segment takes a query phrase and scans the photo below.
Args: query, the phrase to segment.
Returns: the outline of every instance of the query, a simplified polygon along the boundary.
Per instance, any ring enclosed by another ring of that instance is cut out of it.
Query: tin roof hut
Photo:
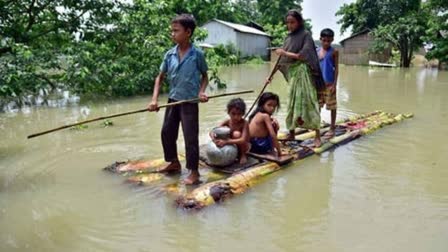
[[[244,25],[223,21],[217,19],[213,19],[201,26],[208,31],[208,37],[202,42],[215,46],[219,44],[233,44],[240,52],[242,57],[259,56],[266,59],[269,55],[268,47],[270,46],[271,37],[266,33],[255,28]]]
[[[375,39],[370,29],[365,29],[362,31],[354,34],[349,37],[339,42],[342,46],[340,56],[340,63],[348,65],[368,65],[369,61],[387,62],[391,56],[391,49],[387,49],[380,53],[371,53],[369,50]]]

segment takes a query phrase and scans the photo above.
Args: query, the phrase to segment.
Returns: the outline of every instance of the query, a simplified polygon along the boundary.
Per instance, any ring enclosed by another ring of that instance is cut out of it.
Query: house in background
[[[369,61],[375,61],[384,63],[388,62],[388,61],[391,56],[391,49],[387,49],[380,53],[370,53],[369,50],[375,39],[370,29],[366,29],[362,31],[357,33],[356,33],[345,39],[340,42],[342,49],[340,49],[340,56],[339,63],[349,65],[368,65]]]
[[[265,59],[269,59],[269,49],[271,38],[268,34],[255,28],[244,25],[228,22],[216,19],[213,19],[201,26],[208,31],[208,37],[202,42],[214,46],[221,44],[225,45],[228,44],[233,44],[241,53],[241,57],[259,56]]]

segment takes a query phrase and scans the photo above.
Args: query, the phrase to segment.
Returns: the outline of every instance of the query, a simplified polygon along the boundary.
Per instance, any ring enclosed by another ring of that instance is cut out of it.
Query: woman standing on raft
[[[280,58],[279,63],[279,68],[289,85],[289,96],[287,110],[286,125],[289,131],[288,139],[294,139],[294,131],[296,127],[299,127],[316,130],[316,134],[314,143],[316,148],[321,145],[320,134],[320,119],[319,96],[321,91],[326,87],[322,77],[319,65],[319,61],[311,34],[304,29],[304,21],[301,14],[296,10],[289,10],[286,16],[286,25],[289,33],[284,42],[283,48],[275,50]],[[271,81],[267,80],[268,84]]]

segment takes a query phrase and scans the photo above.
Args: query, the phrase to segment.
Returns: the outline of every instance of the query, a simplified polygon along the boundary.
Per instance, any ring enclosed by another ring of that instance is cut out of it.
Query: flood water
[[[448,110],[448,72],[426,69],[378,69],[342,66],[338,88],[339,118],[380,109],[389,112],[400,113],[411,112],[415,114],[414,118],[384,128],[320,156],[312,156],[272,175],[244,194],[198,212],[189,213],[175,208],[174,198],[150,187],[133,186],[125,183],[123,177],[102,171],[103,167],[117,160],[163,157],[159,136],[164,113],[145,113],[112,119],[114,126],[105,128],[98,122],[83,130],[66,130],[28,140],[27,135],[69,123],[99,116],[144,108],[150,96],[104,102],[90,102],[62,108],[34,108],[0,114],[0,251],[267,251],[448,251]],[[222,70],[222,78],[229,82],[227,92],[254,88],[258,92],[271,67],[267,64],[255,66],[236,66]],[[208,131],[226,116],[224,111],[227,98],[220,98],[200,106],[200,142],[206,143]],[[279,73],[268,90],[279,93],[283,107],[278,114],[279,121],[284,122],[287,86]],[[256,93],[242,96],[249,104],[256,97]],[[184,150],[182,134],[179,135],[179,149]],[[329,112],[324,110],[323,119],[329,121]],[[212,90],[210,94],[224,91]]]

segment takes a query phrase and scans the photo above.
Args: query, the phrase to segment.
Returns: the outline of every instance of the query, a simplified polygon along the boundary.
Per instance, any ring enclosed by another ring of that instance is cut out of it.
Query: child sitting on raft
[[[267,92],[262,94],[257,104],[257,107],[254,112],[250,115],[249,120],[249,125],[250,141],[251,147],[250,152],[258,154],[271,154],[276,150],[277,155],[281,157],[281,150],[280,145],[277,138],[277,132],[279,128],[278,122],[272,118],[273,113],[279,108],[280,104],[278,95],[270,92]]]
[[[249,149],[249,125],[247,121],[243,118],[246,111],[246,105],[244,101],[240,98],[236,98],[229,101],[227,105],[227,111],[229,118],[221,123],[218,127],[226,127],[230,128],[230,139],[217,139],[213,132],[214,131],[210,132],[210,136],[215,144],[219,147],[226,145],[234,144],[237,145],[239,154],[239,163],[244,165],[247,161],[247,153]]]

